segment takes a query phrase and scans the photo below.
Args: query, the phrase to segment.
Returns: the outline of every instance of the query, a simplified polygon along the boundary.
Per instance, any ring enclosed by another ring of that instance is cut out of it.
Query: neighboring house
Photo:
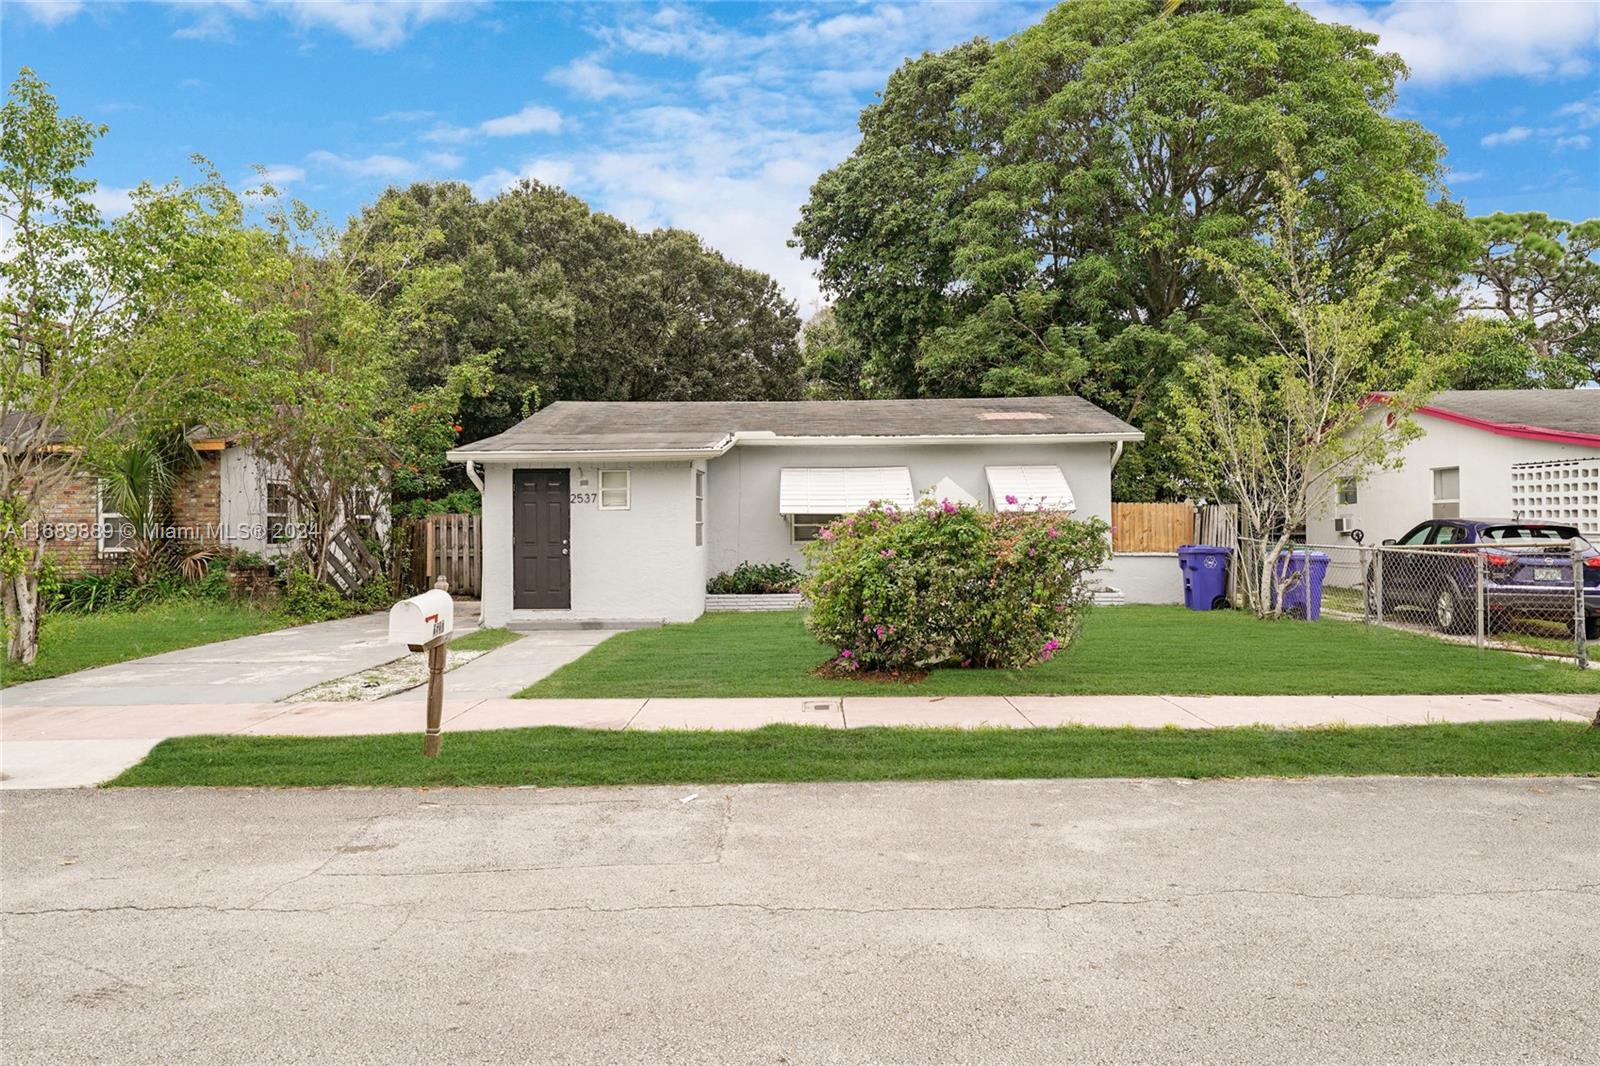
[[[1376,471],[1335,484],[1308,522],[1306,542],[1321,545],[1353,544],[1352,532],[1361,529],[1366,546],[1401,536],[1423,520],[1446,517],[1543,519],[1573,524],[1592,538],[1600,537],[1600,389],[1441,391],[1415,413],[1424,434],[1403,449],[1399,468]],[[1382,406],[1375,404],[1370,417],[1387,417]]]
[[[280,466],[234,440],[199,429],[189,436],[197,458],[181,469],[171,500],[170,529],[179,542],[230,547],[270,558],[292,553],[301,530],[286,478]],[[95,472],[81,468],[46,504],[37,527],[47,541],[47,555],[67,578],[115,570],[128,550],[126,540],[131,530],[102,491]],[[387,527],[387,510],[375,493],[371,513],[354,517]]]
[[[996,508],[1045,507],[1109,521],[1111,471],[1125,444],[1143,439],[1135,428],[1078,397],[986,399],[781,402],[557,403],[499,435],[452,450],[449,459],[464,463],[483,491],[483,621],[490,626],[545,620],[647,623],[691,620],[704,612],[706,579],[741,562],[802,561],[804,545],[831,519],[880,499],[905,507],[929,495]]]

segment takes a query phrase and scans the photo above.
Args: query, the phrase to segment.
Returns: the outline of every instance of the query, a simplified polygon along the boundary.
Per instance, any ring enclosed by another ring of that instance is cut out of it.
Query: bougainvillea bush
[[[1070,643],[1091,600],[1090,576],[1109,556],[1108,526],[1098,519],[1072,521],[1057,513],[987,512],[946,502],[902,510],[879,504],[833,521],[807,549],[811,565],[803,590],[811,605],[806,624],[813,634],[836,649],[834,669],[904,671],[943,665],[1018,668],[1048,659]]]

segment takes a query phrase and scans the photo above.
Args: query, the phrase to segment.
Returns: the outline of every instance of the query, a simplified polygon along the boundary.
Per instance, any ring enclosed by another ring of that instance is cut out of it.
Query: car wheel
[[[1439,587],[1433,600],[1433,618],[1436,629],[1442,633],[1457,634],[1465,631],[1465,613],[1454,589],[1448,583]]]

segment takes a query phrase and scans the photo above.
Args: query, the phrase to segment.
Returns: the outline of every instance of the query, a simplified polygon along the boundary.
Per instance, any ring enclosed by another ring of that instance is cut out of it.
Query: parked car
[[[1411,607],[1427,612],[1438,631],[1465,634],[1476,626],[1478,556],[1484,560],[1484,591],[1488,625],[1494,629],[1515,617],[1574,622],[1574,556],[1569,546],[1576,541],[1582,574],[1586,640],[1600,639],[1600,551],[1573,526],[1559,523],[1502,519],[1434,519],[1420,523],[1402,537],[1383,541],[1384,545],[1418,549],[1384,554],[1381,586],[1384,611]],[[1369,607],[1375,607],[1379,584],[1375,561],[1368,568],[1367,583]],[[1547,541],[1553,550],[1540,550]]]

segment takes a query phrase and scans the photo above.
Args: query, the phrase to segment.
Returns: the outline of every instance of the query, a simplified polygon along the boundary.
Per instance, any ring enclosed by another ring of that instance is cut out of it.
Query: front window
[[[801,543],[817,540],[821,529],[836,519],[839,515],[831,514],[791,514],[791,539],[793,543]]]
[[[290,522],[291,506],[289,487],[286,482],[272,481],[266,485],[266,523],[267,541],[271,544],[280,544],[293,540]]]
[[[1449,468],[1436,468],[1432,470],[1433,494],[1432,492],[1433,518],[1454,518],[1460,515],[1460,472],[1458,466]]]
[[[1358,503],[1358,482],[1356,478],[1344,478],[1339,480],[1337,491],[1337,500],[1340,505],[1354,505]]]
[[[100,554],[120,554],[128,551],[135,531],[131,522],[127,520],[121,512],[110,509],[111,505],[104,483],[100,480],[97,484],[97,535]]]
[[[599,472],[599,508],[603,510],[628,510],[631,505],[631,496],[630,471],[626,469],[619,470],[603,470]]]

